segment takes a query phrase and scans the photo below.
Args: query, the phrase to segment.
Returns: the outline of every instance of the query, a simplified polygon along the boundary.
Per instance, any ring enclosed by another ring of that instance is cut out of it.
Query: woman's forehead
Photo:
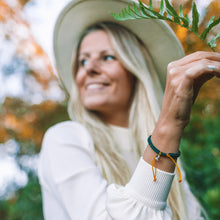
[[[92,50],[96,51],[96,50],[100,51],[104,51],[104,50],[108,51],[113,50],[113,48],[110,39],[108,35],[105,31],[99,30],[95,31],[94,31],[88,34],[82,39],[79,49],[80,54],[85,53]]]

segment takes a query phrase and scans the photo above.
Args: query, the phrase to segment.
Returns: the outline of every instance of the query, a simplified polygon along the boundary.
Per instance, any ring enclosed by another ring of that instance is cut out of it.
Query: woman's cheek
[[[83,76],[81,72],[79,71],[78,71],[75,77],[76,83],[78,87],[82,86],[83,80]]]

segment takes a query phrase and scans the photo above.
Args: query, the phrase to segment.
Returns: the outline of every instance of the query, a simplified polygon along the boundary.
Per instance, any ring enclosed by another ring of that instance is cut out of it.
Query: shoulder
[[[81,124],[75,121],[65,121],[54,125],[47,130],[44,136],[43,141],[43,146],[48,144],[52,142],[54,147],[63,145],[74,146],[82,147],[89,151],[93,150],[93,141],[91,136],[88,130]]]
[[[39,177],[42,184],[47,185],[53,184],[65,180],[79,172],[81,168],[87,166],[88,162],[96,163],[95,154],[93,142],[91,137],[89,133],[85,127],[78,122],[70,121],[65,121],[52,126],[46,132],[43,139],[42,146],[39,159],[38,170]]]
[[[70,135],[72,136],[73,135],[79,137],[80,137],[81,133],[83,135],[90,136],[88,131],[87,130],[83,125],[78,122],[74,121],[65,121],[54,125],[51,127],[46,131],[46,135],[57,135],[62,137],[66,137]]]

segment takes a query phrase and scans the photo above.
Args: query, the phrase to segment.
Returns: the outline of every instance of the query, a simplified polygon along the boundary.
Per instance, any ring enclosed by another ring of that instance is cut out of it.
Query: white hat
[[[72,0],[61,12],[57,19],[54,32],[53,45],[56,65],[60,78],[68,92],[70,93],[72,82],[72,52],[76,49],[78,41],[84,31],[90,26],[96,23],[104,21],[109,21],[121,24],[136,34],[144,43],[151,57],[157,71],[163,87],[165,86],[167,67],[168,63],[184,56],[184,53],[181,45],[175,34],[168,24],[160,20],[150,19],[138,19],[123,21],[118,21],[114,19],[110,13],[112,12],[116,13],[121,12],[121,10],[129,5],[133,4],[134,0]]]

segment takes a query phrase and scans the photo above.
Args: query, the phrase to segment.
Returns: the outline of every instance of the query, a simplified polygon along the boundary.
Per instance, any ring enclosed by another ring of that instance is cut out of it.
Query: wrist
[[[158,122],[160,123],[157,123],[155,128],[152,134],[152,142],[157,146],[160,151],[168,153],[176,153],[179,151],[179,147],[180,143],[184,128],[181,126],[177,126],[170,123],[164,123]]]

